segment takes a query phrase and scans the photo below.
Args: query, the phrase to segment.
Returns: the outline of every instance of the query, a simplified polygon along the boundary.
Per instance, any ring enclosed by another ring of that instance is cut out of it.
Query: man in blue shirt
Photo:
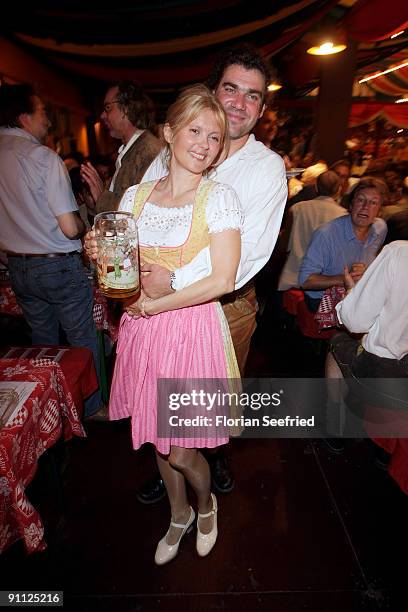
[[[386,237],[387,227],[384,221],[377,216],[386,195],[386,186],[380,179],[367,177],[359,182],[350,195],[350,214],[333,220],[317,229],[314,233],[310,244],[303,259],[299,274],[299,284],[305,291],[305,300],[311,311],[316,311],[325,290],[335,285],[344,285],[344,267],[348,268],[355,282],[359,280],[370,263],[374,260]]]

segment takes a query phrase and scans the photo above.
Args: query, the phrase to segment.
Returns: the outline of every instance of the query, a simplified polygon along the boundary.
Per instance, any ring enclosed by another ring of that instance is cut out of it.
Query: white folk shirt
[[[164,247],[178,247],[186,242],[190,233],[193,216],[193,204],[189,204],[179,207],[165,207],[147,201],[144,206],[137,222],[139,242],[141,246]],[[214,188],[210,191],[206,207],[206,220],[209,233],[218,233],[230,229],[239,229],[242,233],[243,221],[243,215],[241,206],[236,194],[230,186],[217,183]],[[119,207],[120,211],[133,212],[135,198],[139,184],[127,189],[121,200]]]
[[[408,241],[394,241],[386,246],[368,268],[356,285],[343,301],[336,306],[338,318],[352,333],[366,333],[362,341],[365,350],[380,357],[395,359],[400,359],[408,353]]]
[[[127,143],[126,145],[122,144],[118,150],[118,155],[115,164],[115,172],[111,180],[109,191],[113,192],[116,178],[119,171],[121,167],[121,162],[123,158],[127,152],[141,135],[144,130],[137,130]]]
[[[287,183],[284,163],[281,157],[266,147],[250,135],[245,145],[209,174],[210,179],[232,186],[237,194],[244,212],[244,223],[241,248],[241,258],[237,274],[235,288],[238,289],[247,283],[269,260],[277,239],[287,197]],[[176,271],[176,278],[173,285],[176,290],[180,290],[199,279],[206,277],[211,273],[211,265],[210,248],[205,248],[190,263]],[[143,176],[142,182],[161,178],[168,173],[163,156],[159,154]]]

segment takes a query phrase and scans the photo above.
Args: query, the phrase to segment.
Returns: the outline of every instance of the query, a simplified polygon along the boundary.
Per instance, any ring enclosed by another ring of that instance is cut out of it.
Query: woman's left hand
[[[142,316],[140,310],[138,303],[139,305],[139,299],[138,301],[131,304],[126,305],[124,309],[127,314],[133,318],[136,319],[140,318]]]
[[[134,297],[127,299],[124,303],[123,307],[125,312],[130,316],[135,319],[137,319],[141,317],[140,307],[139,306],[142,296],[141,294],[137,300],[134,299]]]
[[[150,316],[145,313],[144,308],[146,301],[150,301],[150,299],[146,297],[146,295],[142,292],[137,300],[133,302],[125,303],[125,308],[124,308],[128,315],[135,319],[142,317],[147,318]]]

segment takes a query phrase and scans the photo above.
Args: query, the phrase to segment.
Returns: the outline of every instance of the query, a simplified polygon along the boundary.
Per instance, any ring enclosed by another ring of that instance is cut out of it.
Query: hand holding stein
[[[96,215],[94,230],[88,233],[85,239],[85,246],[88,256],[97,262],[98,283],[101,292],[108,297],[119,299],[129,298],[139,292],[139,269],[138,242],[136,222],[132,214],[125,212],[107,212]]]

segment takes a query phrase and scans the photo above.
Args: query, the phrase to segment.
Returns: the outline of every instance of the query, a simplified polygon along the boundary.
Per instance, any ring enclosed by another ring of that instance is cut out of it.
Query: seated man
[[[408,376],[408,322],[405,309],[408,305],[408,240],[397,240],[384,247],[381,253],[373,263],[358,286],[345,269],[345,282],[347,289],[347,296],[336,307],[339,321],[345,325],[350,332],[364,335],[361,341],[351,337],[343,332],[334,337],[332,343],[332,352],[343,375],[351,375],[357,378],[375,378],[379,380],[370,382],[370,387],[367,391],[367,396],[377,395],[378,402],[386,407],[388,401],[397,406],[400,402],[408,408],[408,398],[405,386],[403,395],[399,394],[396,386],[388,388],[381,393],[381,389],[384,384],[383,378],[399,378]]]
[[[370,267],[357,287],[349,272],[345,269],[345,283],[348,295],[336,307],[339,320],[351,333],[366,334],[359,340],[342,331],[331,339],[331,352],[328,356],[328,376],[340,382],[344,375],[348,385],[363,402],[387,410],[406,410],[408,406],[408,323],[405,310],[408,306],[408,240],[398,240],[386,246]],[[325,440],[330,449],[339,452],[345,446],[340,438]],[[389,448],[389,440],[385,440],[384,447]],[[343,398],[338,397],[338,404]]]
[[[338,217],[346,215],[347,211],[335,202],[340,192],[340,182],[336,173],[332,171],[326,171],[319,175],[316,184],[318,196],[314,199],[296,203],[290,208],[282,236],[282,240],[288,235],[288,243],[287,247],[288,255],[279,280],[278,290],[283,291],[298,286],[298,279],[300,266],[314,231],[323,224],[328,222]]]
[[[350,194],[350,214],[333,220],[322,226],[315,231],[300,268],[299,277],[299,284],[305,291],[305,300],[311,312],[316,312],[325,289],[344,283],[344,268],[347,266],[354,281],[358,281],[377,254],[384,241],[387,231],[386,223],[377,217],[387,192],[386,184],[379,179],[368,177],[359,182]]]

